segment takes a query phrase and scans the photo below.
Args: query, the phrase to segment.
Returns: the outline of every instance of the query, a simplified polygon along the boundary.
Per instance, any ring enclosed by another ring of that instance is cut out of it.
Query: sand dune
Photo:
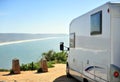
[[[6,45],[19,43],[28,42],[41,40],[45,40],[57,38],[59,37],[49,37],[47,38],[35,39],[26,40],[14,41],[8,42],[0,43],[0,46]]]

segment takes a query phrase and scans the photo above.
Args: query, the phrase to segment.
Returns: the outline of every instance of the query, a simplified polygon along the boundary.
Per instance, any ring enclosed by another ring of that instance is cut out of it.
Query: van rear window
[[[102,11],[100,11],[96,13],[91,15],[91,33],[89,34],[94,35],[102,34]]]

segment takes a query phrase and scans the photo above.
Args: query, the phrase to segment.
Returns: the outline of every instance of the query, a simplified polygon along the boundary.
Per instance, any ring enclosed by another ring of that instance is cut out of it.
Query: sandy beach
[[[19,43],[28,42],[41,40],[45,40],[57,38],[59,37],[49,37],[47,38],[35,39],[25,40],[13,41],[8,42],[4,42],[0,43],[0,46],[6,45]]]
[[[9,82],[76,82],[78,81],[73,78],[67,78],[66,75],[65,71],[66,65],[64,64],[55,64],[55,67],[54,68],[50,68],[49,67],[48,72],[44,73],[36,73],[36,71],[22,71],[21,74],[11,75],[6,75],[10,72],[0,72],[0,82],[2,81]]]

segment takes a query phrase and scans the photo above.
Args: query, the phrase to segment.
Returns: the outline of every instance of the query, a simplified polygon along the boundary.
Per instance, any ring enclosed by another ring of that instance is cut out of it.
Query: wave
[[[49,38],[44,38],[36,39],[24,40],[15,41],[7,42],[0,43],[0,46],[8,45],[13,44],[21,43],[26,42],[37,41],[42,40],[46,40],[50,39],[61,38],[59,37],[47,37]]]

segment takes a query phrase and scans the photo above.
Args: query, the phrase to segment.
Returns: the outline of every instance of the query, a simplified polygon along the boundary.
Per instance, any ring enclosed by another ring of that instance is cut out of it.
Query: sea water
[[[68,37],[57,37],[55,38],[43,39],[35,41],[24,42],[20,43],[14,43],[6,45],[1,45],[0,48],[0,68],[9,69],[13,68],[12,67],[12,59],[16,58],[19,59],[20,63],[20,64],[24,64],[34,62],[36,62],[40,60],[42,56],[42,53],[47,52],[50,50],[52,50],[57,52],[61,51],[59,49],[59,44],[60,42],[64,42],[67,47],[69,44]]]

